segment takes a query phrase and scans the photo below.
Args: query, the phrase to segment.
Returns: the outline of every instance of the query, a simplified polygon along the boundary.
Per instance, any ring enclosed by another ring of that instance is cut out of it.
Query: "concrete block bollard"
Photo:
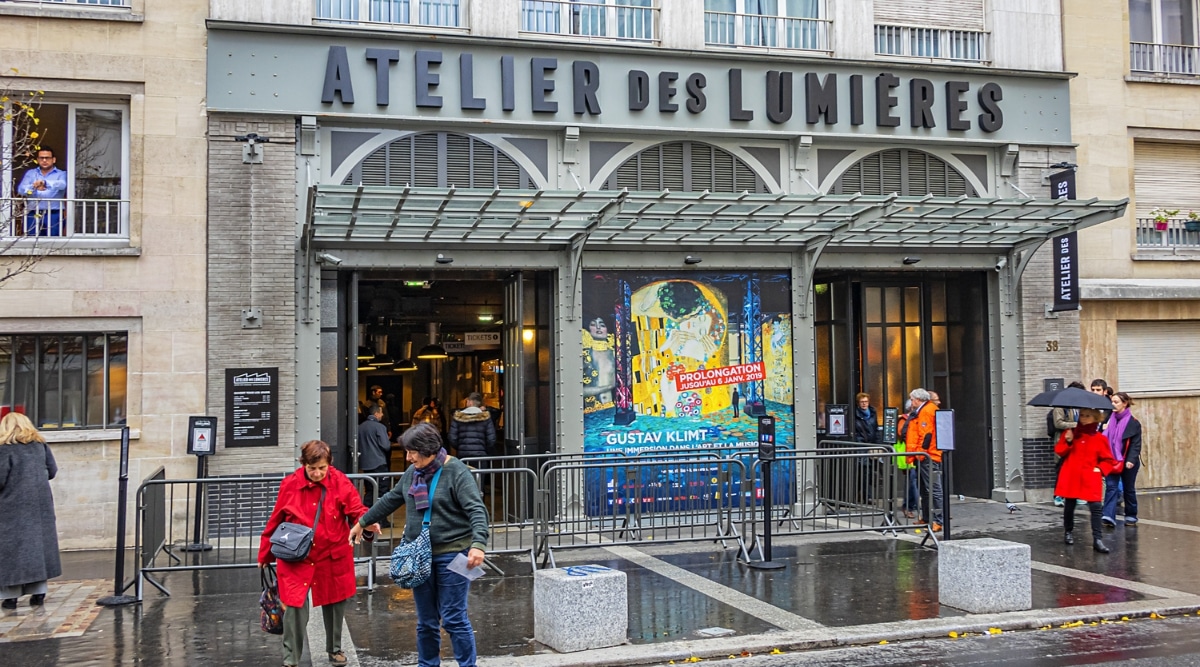
[[[1027,610],[1032,607],[1031,552],[1029,545],[990,538],[942,541],[939,545],[938,565],[939,603],[971,613],[985,613]]]
[[[624,572],[594,565],[582,565],[563,568],[538,570],[534,574],[534,639],[559,652],[570,652],[615,646],[626,642],[628,625],[627,576]]]

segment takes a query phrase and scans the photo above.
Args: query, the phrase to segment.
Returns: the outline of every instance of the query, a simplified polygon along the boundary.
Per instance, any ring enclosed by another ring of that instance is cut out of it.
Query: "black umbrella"
[[[1100,410],[1112,410],[1113,406],[1110,399],[1105,396],[1074,387],[1068,387],[1060,390],[1043,392],[1034,397],[1028,404],[1032,406],[1072,408],[1088,408]]]

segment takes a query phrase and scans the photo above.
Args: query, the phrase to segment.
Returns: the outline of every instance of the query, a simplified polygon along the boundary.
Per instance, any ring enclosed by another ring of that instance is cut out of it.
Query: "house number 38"
[[[1059,340],[1046,340],[1046,351],[1051,352],[1057,352],[1059,349]]]

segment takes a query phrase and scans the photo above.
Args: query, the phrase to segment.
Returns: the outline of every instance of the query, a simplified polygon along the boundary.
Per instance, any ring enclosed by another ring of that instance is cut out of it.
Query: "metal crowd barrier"
[[[741,560],[762,559],[760,537],[769,519],[775,535],[863,532],[895,533],[905,528],[900,510],[905,501],[907,472],[897,469],[896,461],[908,455],[928,462],[927,452],[895,453],[889,447],[837,441],[820,441],[816,450],[779,449],[773,469],[774,479],[771,517],[765,516],[756,446],[704,449],[646,449],[624,457],[609,453],[516,455],[468,459],[489,515],[489,554],[525,554],[533,567],[554,563],[554,551],[613,545],[707,541],[735,544]],[[142,600],[145,581],[169,596],[158,575],[172,572],[256,567],[260,535],[274,505],[282,475],[167,480],[161,467],[138,486],[135,548],[138,554],[137,599]],[[374,590],[376,565],[402,539],[403,521],[401,516],[369,545],[356,551],[355,564],[367,564],[366,589]],[[403,472],[348,475],[359,488],[376,498],[397,482]],[[210,551],[190,549],[191,535],[205,535]],[[196,501],[204,497],[201,531],[196,532]],[[929,484],[922,499],[932,509],[934,484]],[[505,573],[489,558],[486,564],[500,574]]]
[[[165,595],[170,595],[169,589],[155,576],[175,571],[189,571],[256,568],[260,537],[272,510],[283,475],[174,479],[167,479],[159,470],[141,483],[136,494],[137,517],[135,545],[139,566],[136,581],[136,596],[139,602],[144,598],[144,585],[147,581]],[[374,590],[376,554],[373,549],[360,549],[354,560],[356,565],[368,562],[366,588]],[[197,498],[204,498],[201,532],[195,530]],[[189,548],[193,534],[205,535],[207,539],[204,550]],[[351,479],[377,488],[377,481],[369,475],[348,475]],[[163,553],[170,559],[163,562]]]

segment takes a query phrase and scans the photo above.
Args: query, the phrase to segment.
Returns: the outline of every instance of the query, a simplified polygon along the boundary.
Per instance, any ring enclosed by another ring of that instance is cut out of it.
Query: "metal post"
[[[119,472],[116,557],[113,595],[104,597],[97,600],[97,604],[103,606],[117,606],[139,602],[136,596],[122,595],[125,589],[124,580],[125,541],[127,511],[129,442],[130,430],[128,426],[122,427]]]
[[[202,541],[202,532],[201,528],[203,517],[205,487],[204,483],[197,481],[196,486],[195,518],[193,528],[193,542],[182,547],[183,552],[204,552],[212,550],[212,545]],[[207,468],[207,456],[197,456],[197,479],[202,480],[206,478]]]
[[[766,414],[758,416],[758,438],[759,444],[758,455],[762,474],[764,497],[763,501],[764,515],[764,533],[763,552],[764,560],[760,562],[752,562],[748,564],[751,568],[763,570],[772,570],[783,569],[787,565],[772,560],[772,547],[771,542],[773,518],[772,513],[773,496],[771,475],[772,465],[776,459],[775,426],[774,417]]]
[[[943,451],[942,472],[942,493],[943,497],[942,501],[943,511],[943,534],[942,539],[947,540],[951,539],[951,529],[950,500],[952,496],[950,488],[951,480],[951,464],[952,450]]]

